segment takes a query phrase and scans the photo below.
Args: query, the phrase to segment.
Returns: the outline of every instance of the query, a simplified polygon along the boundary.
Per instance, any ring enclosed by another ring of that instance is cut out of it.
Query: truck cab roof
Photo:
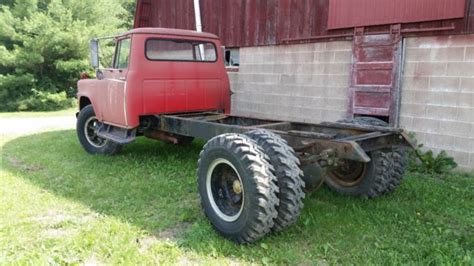
[[[133,29],[117,36],[118,38],[126,36],[133,34],[149,34],[166,35],[183,37],[206,38],[213,39],[217,39],[219,38],[215,35],[210,33],[200,32],[189,30],[178,29],[162,28],[153,28],[150,27],[146,28],[139,28]]]

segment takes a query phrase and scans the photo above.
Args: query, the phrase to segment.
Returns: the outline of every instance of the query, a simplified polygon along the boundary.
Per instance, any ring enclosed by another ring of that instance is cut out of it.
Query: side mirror
[[[90,42],[91,59],[91,63],[92,67],[96,69],[99,68],[99,40],[97,39],[92,39]]]

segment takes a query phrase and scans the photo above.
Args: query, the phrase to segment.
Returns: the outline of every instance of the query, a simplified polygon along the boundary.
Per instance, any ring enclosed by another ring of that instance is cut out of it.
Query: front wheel
[[[117,153],[122,149],[122,145],[109,140],[98,136],[97,132],[101,124],[98,120],[93,109],[92,105],[88,105],[81,110],[79,114],[77,119],[76,130],[79,140],[81,144],[86,151],[91,154],[103,154],[112,155]]]

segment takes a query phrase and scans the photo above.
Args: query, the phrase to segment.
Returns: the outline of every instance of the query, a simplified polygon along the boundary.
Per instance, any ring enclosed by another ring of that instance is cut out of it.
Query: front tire
[[[83,147],[88,153],[93,154],[100,154],[113,155],[117,153],[121,150],[122,146],[119,144],[104,138],[102,138],[97,135],[97,131],[101,123],[98,120],[95,115],[92,105],[88,105],[81,110],[78,116],[76,126],[76,131],[80,142]]]
[[[274,225],[274,220],[277,216],[276,206],[278,205],[276,178],[273,174],[268,158],[257,144],[247,136],[238,134],[223,134],[213,138],[203,147],[198,163],[198,188],[201,199],[202,206],[206,215],[217,232],[227,238],[238,243],[247,243],[256,241],[266,235]]]

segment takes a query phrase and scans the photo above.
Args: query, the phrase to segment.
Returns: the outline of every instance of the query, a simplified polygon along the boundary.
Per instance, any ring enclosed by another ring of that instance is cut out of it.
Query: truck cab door
[[[102,94],[105,99],[103,99],[104,106],[102,113],[103,122],[114,125],[124,127],[128,126],[126,104],[127,76],[129,65],[131,42],[131,38],[126,38],[118,40],[113,64],[113,67],[104,70],[104,78],[105,88]]]

